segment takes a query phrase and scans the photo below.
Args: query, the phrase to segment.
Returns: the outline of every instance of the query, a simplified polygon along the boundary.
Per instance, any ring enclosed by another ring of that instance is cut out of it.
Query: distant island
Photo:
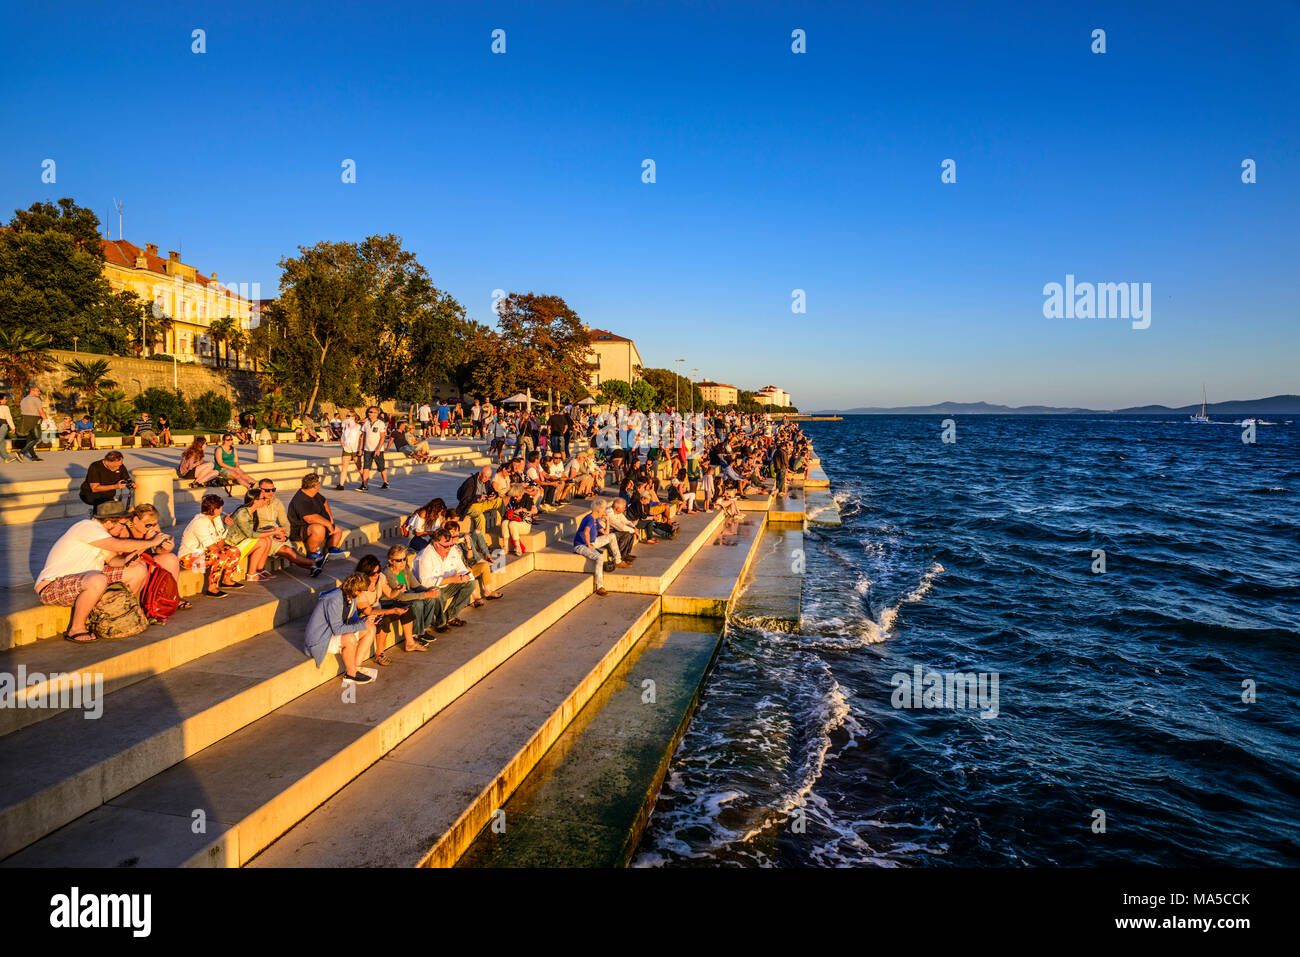
[[[1016,407],[978,402],[945,402],[926,406],[886,407],[862,407],[839,410],[824,410],[808,414],[815,415],[872,414],[942,414],[955,415],[1004,414],[1027,415],[1101,414],[1189,414],[1199,413],[1201,406],[1197,404],[1174,408],[1161,405],[1150,405],[1111,410],[1033,405]],[[1300,395],[1289,394],[1251,400],[1238,400],[1210,403],[1207,407],[1209,415],[1289,415],[1300,414]]]

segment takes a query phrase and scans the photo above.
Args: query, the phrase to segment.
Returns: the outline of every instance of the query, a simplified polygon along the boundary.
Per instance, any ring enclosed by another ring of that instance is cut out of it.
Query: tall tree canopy
[[[590,339],[588,331],[578,316],[561,297],[513,293],[499,302],[498,315],[504,358],[514,375],[513,389],[530,388],[535,397],[549,389],[559,396],[572,396],[581,391],[584,395],[587,386]]]
[[[71,198],[62,198],[56,203],[36,202],[27,210],[16,210],[7,230],[0,231],[0,323],[43,336],[51,347],[71,349],[75,337],[78,350],[119,354],[129,352],[133,330],[137,335],[145,304],[133,293],[114,293],[104,273],[104,264],[100,254],[99,223],[92,211],[77,206]]]
[[[402,248],[400,236],[372,236],[360,243],[324,242],[299,249],[299,256],[283,258],[279,299],[261,315],[269,331],[257,337],[269,360],[293,382],[285,394],[305,401],[309,409],[319,400],[353,404],[366,395],[412,402],[428,394],[435,382],[446,381],[463,358],[468,330],[463,307],[450,295],[436,288],[414,254]]]

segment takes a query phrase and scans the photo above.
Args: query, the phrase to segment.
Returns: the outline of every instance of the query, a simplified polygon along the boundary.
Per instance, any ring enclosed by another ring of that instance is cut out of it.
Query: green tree
[[[98,429],[106,431],[129,432],[133,426],[135,410],[132,404],[126,401],[125,395],[121,390],[113,389],[101,392],[95,420]]]
[[[138,328],[143,305],[133,293],[114,293],[104,274],[97,218],[88,210],[76,206],[70,198],[52,203],[35,203],[27,211],[17,210],[7,230],[0,231],[0,326],[36,332],[55,346],[67,347],[76,339],[80,350],[104,353],[126,353],[132,328]]]
[[[509,396],[521,390],[515,384],[517,376],[517,356],[505,347],[504,341],[498,333],[481,324],[468,322],[464,331],[467,338],[464,344],[461,361],[452,367],[450,377],[463,395],[476,395],[486,397],[495,401]]]
[[[678,409],[690,408],[693,395],[696,409],[703,407],[703,397],[698,388],[687,378],[667,369],[649,368],[642,371],[642,380],[650,382],[655,389],[657,405],[662,408],[673,405],[676,400]]]
[[[16,397],[25,393],[29,380],[41,374],[54,370],[57,366],[48,354],[48,339],[34,331],[0,325],[0,377],[8,383]]]
[[[631,384],[629,407],[643,411],[653,411],[657,405],[655,388],[648,382],[643,379]]]
[[[357,244],[344,242],[322,242],[310,247],[299,247],[299,256],[281,259],[280,295],[276,301],[285,337],[280,349],[293,378],[304,385],[308,410],[319,400],[353,404],[359,400],[359,370],[354,356],[375,346],[365,338],[373,330],[366,321],[370,312],[367,298],[368,284]]]
[[[207,334],[214,347],[214,365],[229,365],[229,344],[232,338],[238,331],[238,326],[235,320],[228,315],[212,320],[208,327]],[[226,359],[223,364],[221,355],[224,350]]]
[[[233,409],[231,402],[225,397],[212,390],[207,391],[189,401],[195,422],[202,428],[209,431],[224,431],[228,425]]]
[[[156,387],[150,387],[135,397],[133,403],[135,410],[149,413],[155,420],[159,414],[166,415],[173,429],[189,428],[194,424],[192,411],[179,390]]]
[[[103,391],[117,387],[118,382],[108,377],[109,369],[109,361],[102,359],[95,359],[90,361],[72,360],[64,364],[64,369],[71,374],[63,380],[63,385],[80,393],[82,405],[94,416]]]
[[[279,430],[286,428],[293,411],[289,402],[281,396],[268,392],[263,395],[253,410],[256,414],[258,426]]]
[[[498,304],[498,322],[501,332],[503,352],[514,371],[514,387],[518,389],[531,388],[533,396],[543,396],[550,390],[554,396],[570,395],[585,387],[588,381],[589,335],[581,320],[561,297],[530,294],[511,293]]]
[[[632,398],[632,387],[627,381],[616,379],[607,379],[600,384],[597,398],[601,403],[610,405],[616,408],[622,405],[630,405]]]

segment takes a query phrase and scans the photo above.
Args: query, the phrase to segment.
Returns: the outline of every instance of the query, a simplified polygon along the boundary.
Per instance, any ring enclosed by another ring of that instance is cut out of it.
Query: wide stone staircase
[[[455,488],[485,457],[472,445],[429,465],[401,462],[390,470],[391,491],[327,493],[337,519],[349,528],[349,558],[330,562],[315,581],[294,568],[215,600],[197,597],[192,608],[134,638],[79,645],[61,640],[69,611],[39,605],[30,586],[0,590],[0,670],[19,690],[0,709],[0,866],[189,866],[450,865],[662,611],[724,615],[763,533],[768,501],[748,501],[745,524],[728,525],[720,511],[684,516],[676,539],[636,549],[637,563],[605,574],[608,597],[594,596],[592,575],[569,546],[587,503],[570,504],[537,520],[523,556],[504,556],[475,570],[506,597],[461,613],[468,625],[440,635],[427,653],[405,653],[390,633],[392,667],[377,668],[378,680],[364,687],[341,683],[341,658],[333,654],[320,668],[302,652],[305,624],[319,592],[334,586],[367,553],[383,559],[403,515],[435,495],[454,503]],[[253,476],[275,476],[283,499],[317,463],[304,459],[248,467]],[[176,488],[177,531],[196,511],[199,494]],[[194,596],[201,586],[197,575],[184,574],[181,592]],[[73,519],[37,522],[55,538]],[[8,502],[0,485],[0,510],[35,506]],[[93,686],[103,694],[89,702],[84,693]],[[67,675],[79,675],[76,698]]]

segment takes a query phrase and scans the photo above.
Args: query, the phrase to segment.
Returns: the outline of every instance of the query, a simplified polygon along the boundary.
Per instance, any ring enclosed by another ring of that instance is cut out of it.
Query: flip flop
[[[65,632],[64,639],[79,644],[89,643],[99,639],[87,630],[82,632],[72,633]],[[84,638],[81,636],[89,636]]]

